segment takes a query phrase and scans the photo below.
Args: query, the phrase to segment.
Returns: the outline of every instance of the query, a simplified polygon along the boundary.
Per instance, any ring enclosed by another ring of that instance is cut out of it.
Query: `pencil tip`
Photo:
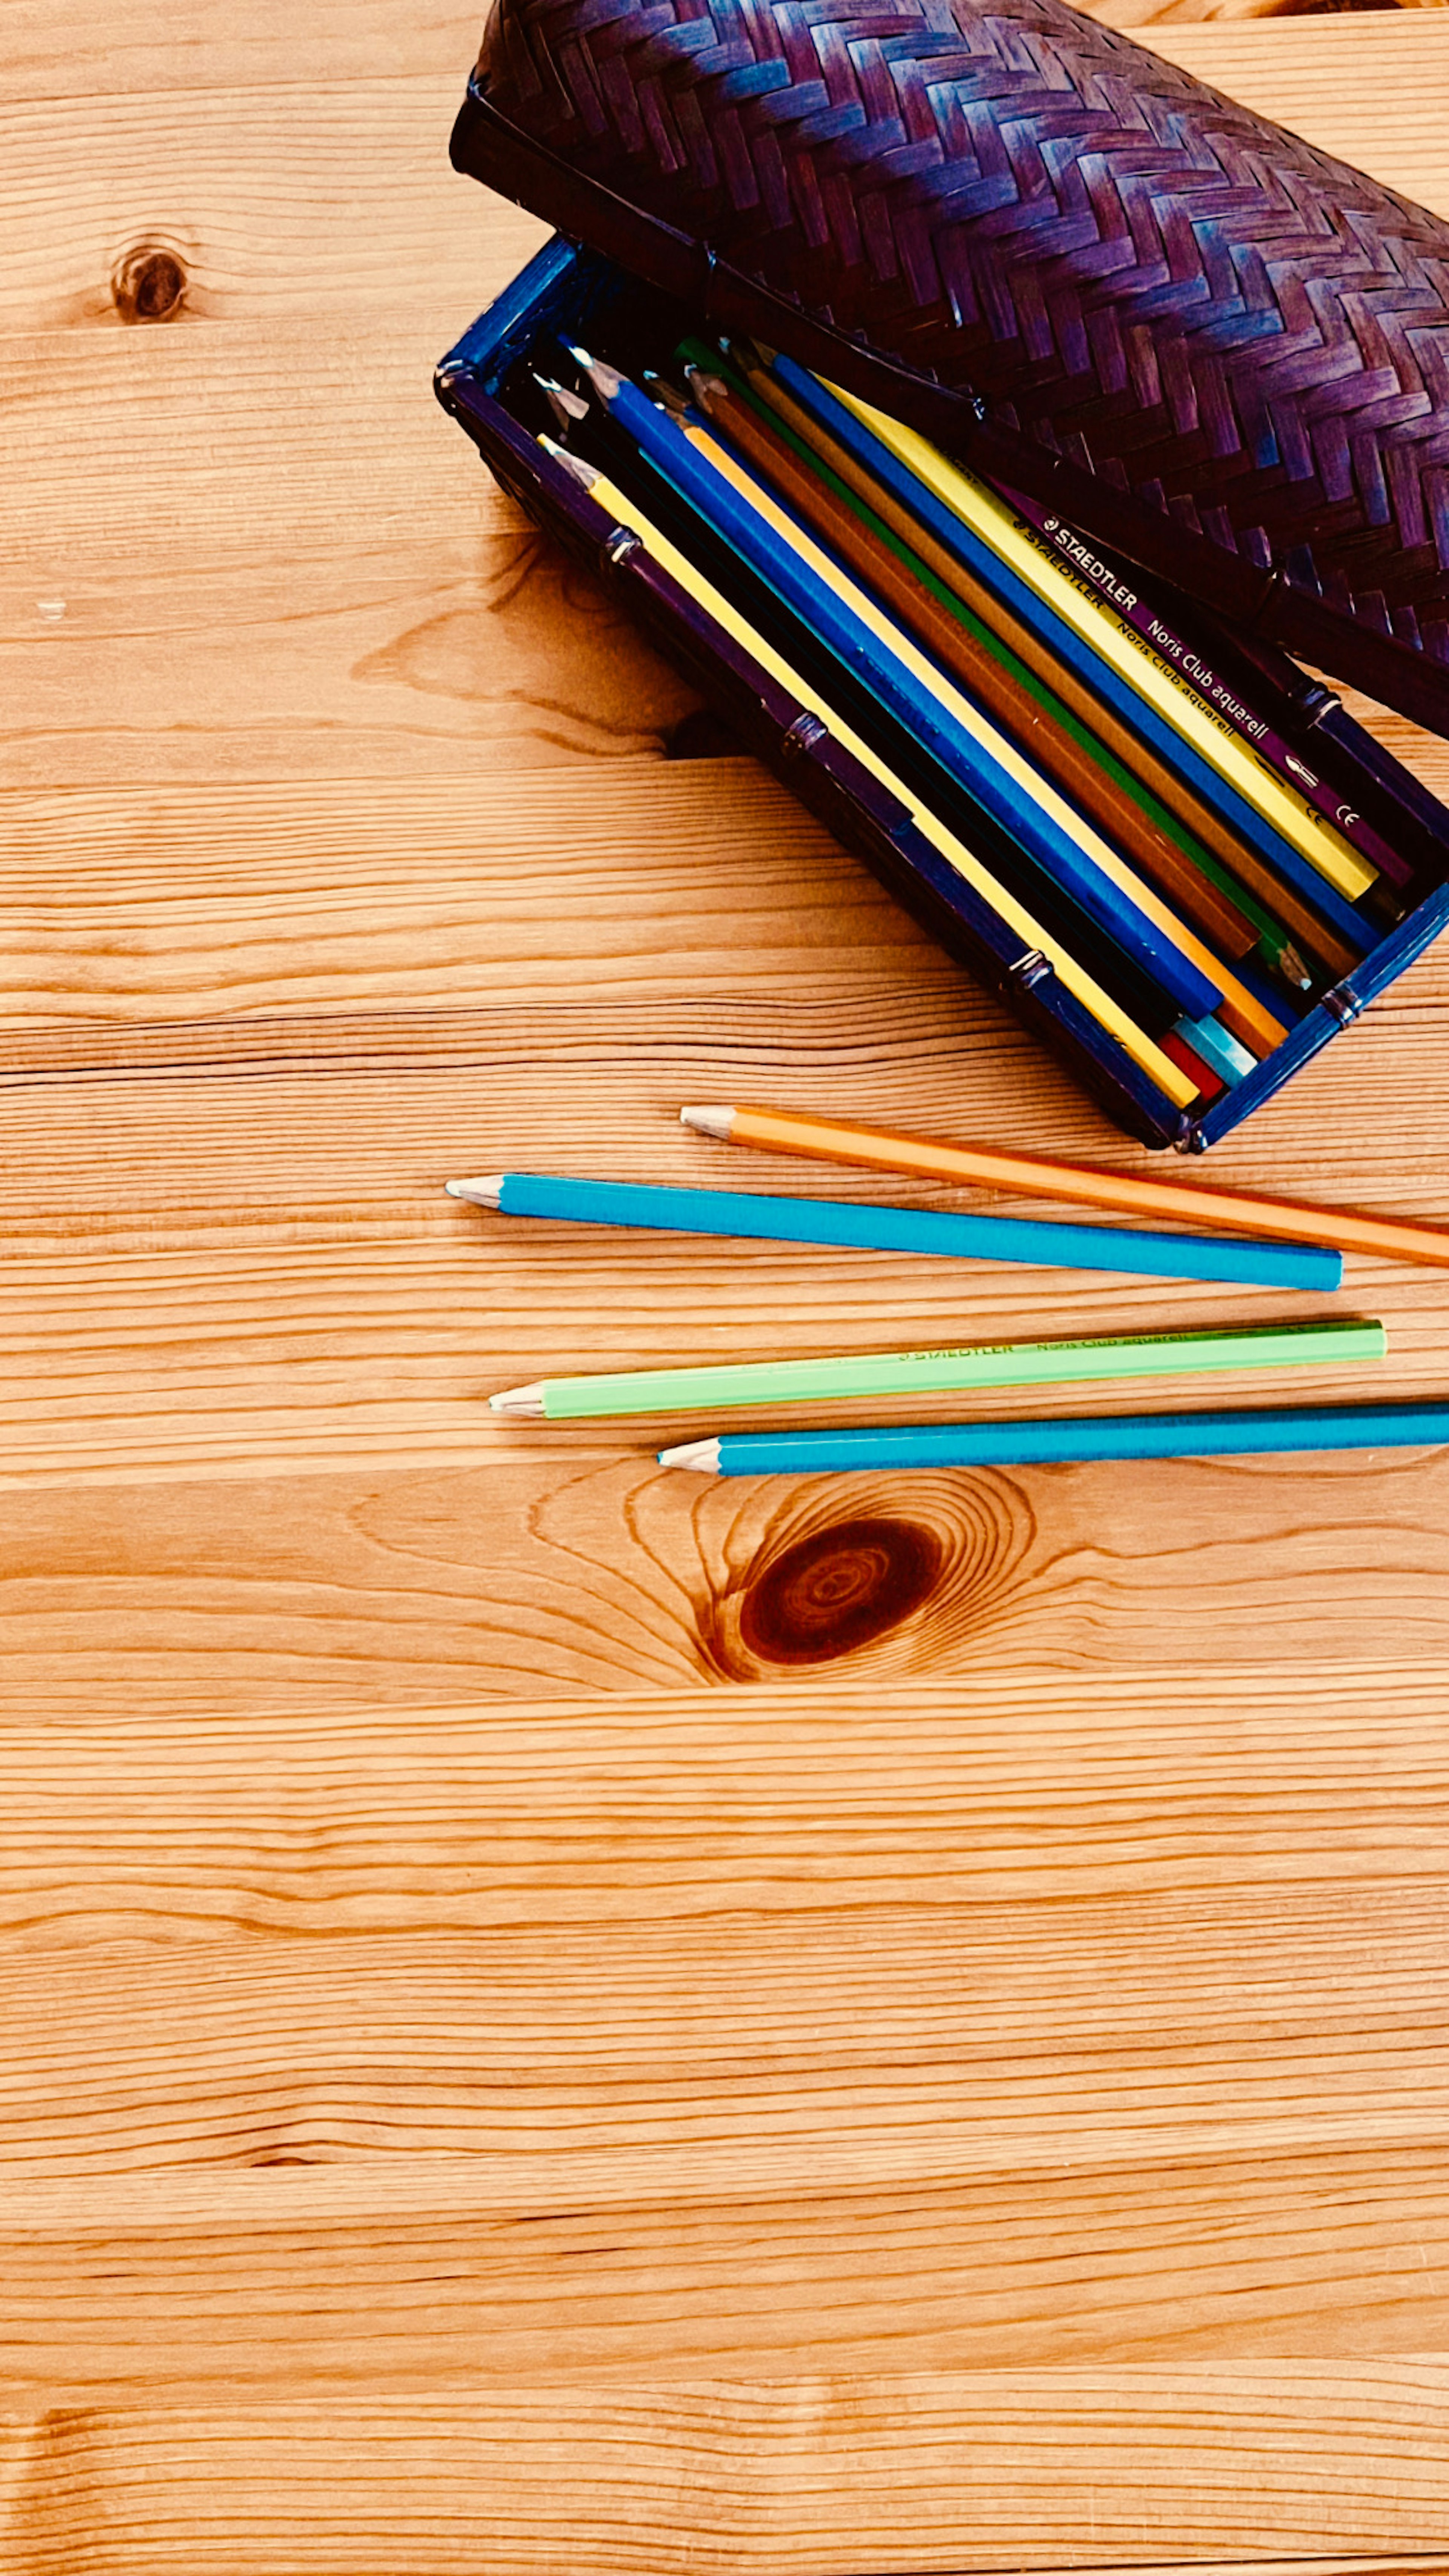
[[[591,490],[600,478],[597,470],[580,457],[572,453],[554,439],[545,434],[540,434],[537,443],[586,490]]]
[[[661,1466],[674,1467],[705,1473],[718,1474],[720,1461],[720,1440],[714,1439],[680,1444],[657,1452],[657,1461]]]
[[[595,359],[579,345],[569,343],[569,354],[594,386],[606,404],[612,401],[623,387],[624,379],[615,369]]]
[[[454,1198],[478,1205],[495,1209],[500,1208],[504,1174],[461,1179],[451,1179],[444,1182],[445,1192]]]
[[[697,1132],[721,1139],[728,1139],[732,1132],[735,1113],[731,1105],[688,1105],[680,1108],[679,1122]]]
[[[644,370],[641,380],[650,399],[676,421],[682,421],[687,415],[689,406],[685,396],[677,386],[667,380],[655,370]]]
[[[567,431],[568,424],[579,422],[588,417],[590,406],[586,398],[567,389],[556,381],[535,371],[533,379],[545,396],[556,418]]]
[[[540,1383],[498,1392],[489,1398],[490,1409],[506,1419],[519,1420],[536,1420],[545,1418],[544,1386]]]

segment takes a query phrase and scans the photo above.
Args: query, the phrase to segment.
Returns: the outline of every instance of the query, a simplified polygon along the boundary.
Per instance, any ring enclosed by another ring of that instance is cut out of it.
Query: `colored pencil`
[[[1164,1052],[1198,1086],[1204,1106],[1210,1106],[1231,1087],[1189,1046],[1176,1029],[1163,1031],[1158,1041]]]
[[[997,882],[1058,939],[1100,991],[1110,996],[1130,1022],[1176,1063],[1179,1055],[1162,1044],[1182,1013],[1156,980],[1070,898],[1055,877],[1032,858],[1011,833],[965,794],[942,762],[884,706],[863,675],[834,653],[780,595],[766,562],[747,562],[659,472],[622,428],[594,403],[587,434],[569,441],[576,458],[582,442],[593,460],[745,620],[893,772],[945,830],[956,834]],[[1273,982],[1258,986],[1235,966],[1234,973],[1278,1019],[1294,1021],[1298,1011]],[[1205,1106],[1219,1080],[1204,1064],[1193,1079]]]
[[[728,1476],[890,1471],[1109,1460],[1235,1456],[1442,1446],[1449,1442],[1449,1401],[1417,1403],[991,1421],[960,1424],[747,1433],[681,1444],[658,1452],[659,1464]]]
[[[1250,702],[1204,655],[1165,621],[1157,606],[1142,598],[1123,567],[1102,558],[1096,547],[1047,508],[1013,488],[1002,488],[999,496],[1047,542],[1062,567],[1083,579],[1102,602],[1114,607],[1139,636],[1178,671],[1197,697],[1224,721],[1373,868],[1397,886],[1408,886],[1414,873],[1408,862],[1387,844],[1368,821],[1310,767],[1255,704]]]
[[[748,564],[662,476],[600,405],[591,398],[588,431],[573,439],[647,514],[647,518],[730,604],[834,710],[929,810],[1057,939],[1098,987],[1195,1085],[1205,1109],[1223,1086],[1200,1058],[1190,1067],[1177,1042],[1164,1043],[1181,1013],[1152,978],[1079,908],[1008,832],[965,797],[943,764],[889,713],[859,674],[847,668],[780,597],[764,564]],[[1300,1006],[1275,983],[1237,965],[1232,970],[1279,1020],[1298,1020]],[[964,923],[973,905],[952,888],[945,900]],[[931,874],[931,854],[918,852],[914,865]],[[951,930],[942,921],[937,930],[951,946]]]
[[[1104,1210],[1286,1241],[1333,1245],[1336,1249],[1449,1269],[1449,1230],[1347,1210],[1258,1197],[1066,1164],[1009,1152],[936,1141],[768,1108],[733,1105],[682,1108],[681,1122],[702,1134],[757,1148],[867,1169],[1062,1200]]]
[[[823,489],[838,506],[837,521],[855,521],[859,542],[875,545],[880,585],[909,622],[919,612],[918,635],[949,662],[952,647],[972,655],[972,673],[962,661],[956,675],[976,685],[988,709],[1029,744],[1034,755],[1106,830],[1113,828],[1126,853],[1186,905],[1199,928],[1241,962],[1248,950],[1219,916],[1192,907],[1191,887],[1204,907],[1216,898],[1233,922],[1248,922],[1266,969],[1298,992],[1351,967],[1356,953],[1339,943],[1156,755],[997,599],[993,599],[870,475],[776,387],[770,402],[760,384],[697,342],[685,342],[680,358],[706,375],[721,365],[736,401],[729,426],[749,428],[797,462],[804,491]],[[1301,948],[1290,938],[1289,912],[1300,914]],[[1163,846],[1176,855],[1162,865]]]
[[[588,428],[568,442],[576,457],[581,446],[749,625],[833,708],[931,811],[940,825],[959,836],[996,881],[1062,942],[1084,973],[1197,1087],[1204,1107],[1221,1091],[1220,1079],[1199,1059],[1190,1067],[1176,1042],[1164,1043],[1181,1014],[1155,981],[1071,901],[1058,882],[961,791],[941,762],[881,704],[862,676],[845,664],[778,595],[766,564],[746,562],[664,478],[591,395]],[[1293,1021],[1299,1013],[1273,980],[1254,981],[1254,972],[1235,964],[1233,972],[1276,1018]],[[972,909],[954,891],[945,898],[963,921]]]
[[[784,399],[855,460],[929,536],[945,560],[954,561],[1058,664],[1070,664],[1079,687],[1113,713],[1132,739],[1146,743],[1170,773],[1188,784],[1197,800],[1265,865],[1272,881],[1294,891],[1301,920],[1316,918],[1331,924],[1353,963],[1373,941],[1370,926],[1193,746],[1063,622],[1054,609],[955,513],[945,507],[867,426],[814,377],[780,354],[755,382],[773,406]],[[1348,970],[1319,943],[1316,951],[1339,972]],[[1283,915],[1298,936],[1307,936],[1284,904]],[[1192,816],[1193,828],[1206,838],[1200,811]]]
[[[448,1194],[511,1216],[727,1237],[879,1250],[1161,1277],[1208,1279],[1263,1286],[1331,1291],[1341,1282],[1342,1262],[1338,1252],[1277,1244],[1249,1244],[1104,1227],[965,1215],[922,1209],[507,1172],[446,1182]]]
[[[1233,1038],[1226,1026],[1218,1026],[1210,1016],[1194,1021],[1179,1022],[1177,1033],[1202,1056],[1228,1087],[1233,1087],[1254,1069],[1255,1058]]]
[[[939,673],[879,605],[846,577],[797,522],[704,430],[690,426],[684,433],[782,541],[793,548],[820,582],[831,585],[886,651],[896,656],[1004,770],[1021,793],[1033,794],[1066,836],[1078,870],[1084,858],[1094,864],[1131,908],[1128,915],[1097,910],[1063,868],[1061,858],[1035,852],[1099,924],[1125,945],[1123,921],[1136,915],[1162,933],[1170,960],[1185,959],[1204,978],[1203,990],[1217,990],[1222,1028],[1207,1046],[1208,1061],[1226,1077],[1225,1060],[1244,1074],[1288,1033],[1285,1024],[1142,878],[1064,801],[1018,749]],[[1180,1028],[1190,1044],[1199,1044],[1192,1031],[1210,1031],[1215,1023],[1210,1013],[1196,1013]],[[1161,950],[1155,960],[1144,954],[1137,961],[1172,993],[1176,986],[1163,974]]]
[[[936,659],[1013,737],[1068,798],[1230,958],[1242,958],[1259,943],[1260,925],[1202,870],[1160,806],[1156,813],[1120,763],[1112,762],[1062,703],[992,645],[960,601],[953,600],[910,553],[818,464],[805,466],[793,445],[723,378],[692,367],[690,387],[712,423],[770,483],[784,502],[865,581]]]
[[[1193,1020],[1216,1011],[1224,996],[1215,961],[1147,888],[1123,883],[1131,874],[1022,757],[808,536],[703,430],[689,435],[619,373],[576,350],[575,356],[613,418],[636,439],[642,452],[748,563],[766,562],[780,595],[935,755],[986,816],[999,823]],[[1281,1024],[1262,1043],[1264,1053],[1285,1033]]]
[[[559,1421],[687,1411],[720,1405],[769,1404],[1163,1376],[1221,1369],[1370,1362],[1384,1357],[1388,1341],[1382,1324],[1366,1318],[1341,1321],[1233,1327],[814,1358],[567,1376],[493,1395],[490,1408],[510,1419]]]
[[[965,467],[955,464],[916,433],[836,386],[831,391],[953,511],[1056,607],[1065,620],[1180,731],[1347,900],[1356,900],[1378,883],[1377,872],[1304,799],[1294,794],[1194,691],[1181,673],[1135,633],[1125,618],[1091,595],[1052,556],[1052,545]]]
[[[884,529],[926,576],[968,613],[996,649],[1009,653],[1144,788],[1213,856],[1229,889],[1240,900],[1245,888],[1275,907],[1262,926],[1283,936],[1288,930],[1337,974],[1349,972],[1361,948],[1343,944],[1197,791],[1179,766],[1158,755],[1149,736],[1127,725],[1109,693],[1100,695],[1078,677],[1069,653],[1052,649],[1046,612],[998,565],[999,588],[991,588],[872,465],[890,474],[895,464],[884,450],[867,462],[874,441],[837,405],[843,438],[836,438],[819,413],[828,399],[812,378],[815,407],[808,409],[786,389],[777,368],[769,370],[737,344],[722,343],[748,397],[865,512]],[[930,510],[930,495],[917,494],[917,503]],[[1019,616],[1011,603],[1013,592],[1025,614]]]
[[[806,681],[613,480],[548,438],[539,442],[587,488],[601,510],[638,537],[655,563],[770,677],[826,727],[837,742],[895,798],[922,836],[954,872],[1024,944],[1047,958],[1065,989],[1173,1105],[1184,1109],[1200,1096],[1199,1088],[1081,965],[1069,949],[985,865],[959,835],[949,830],[915,791],[836,710],[831,701]]]

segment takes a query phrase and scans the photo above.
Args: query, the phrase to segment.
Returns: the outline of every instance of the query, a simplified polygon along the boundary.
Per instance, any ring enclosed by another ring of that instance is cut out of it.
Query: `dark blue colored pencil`
[[[1005,827],[1017,843],[1149,975],[1187,1017],[1206,1019],[1223,1000],[1223,993],[1079,846],[1043,806],[1025,793],[1014,778],[844,600],[834,596],[810,565],[781,544],[776,532],[669,418],[615,370],[589,364],[591,378],[612,418],[636,439],[641,451],[748,565],[766,566],[777,594],[865,681],[882,704],[946,764],[957,783],[988,818]]]
[[[1137,733],[1222,821],[1360,953],[1375,942],[1372,926],[1157,713],[1119,675],[1087,653],[1047,603],[931,493],[876,437],[809,372],[781,354],[771,361],[771,370],[792,398],[986,587],[1063,663]]]

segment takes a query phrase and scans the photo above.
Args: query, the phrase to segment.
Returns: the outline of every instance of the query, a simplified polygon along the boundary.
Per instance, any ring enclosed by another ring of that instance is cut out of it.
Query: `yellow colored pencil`
[[[880,607],[708,430],[686,423],[685,434],[754,509],[913,674],[1032,799],[1224,995],[1216,1014],[1243,1045],[1264,1057],[1287,1035],[1287,1023],[1278,1020],[1196,933],[1035,768],[885,610]]]
[[[983,483],[916,433],[838,386],[826,388],[956,515],[1072,627],[1074,631],[1147,701],[1346,899],[1355,900],[1378,882],[1377,871],[1314,809],[1298,798],[1189,686],[1180,673],[1108,607],[1079,588],[1070,574],[1050,559],[1046,543]]]
[[[1299,948],[1339,975],[1349,974],[1363,950],[1349,947],[1200,797],[1088,687],[1080,674],[1001,602],[854,453],[841,445],[789,393],[776,374],[739,345],[728,344],[729,354],[758,400],[923,562],[939,581],[994,631],[1025,666],[1066,704],[1079,721],[1141,781],[1271,913],[1281,934],[1291,933]],[[1372,937],[1365,924],[1364,945]]]
[[[539,443],[586,486],[592,498],[624,528],[638,537],[656,563],[772,678],[827,728],[832,736],[899,801],[923,836],[1029,947],[1045,955],[1065,987],[1176,1107],[1185,1108],[1201,1096],[1198,1089],[1062,946],[988,870],[806,680],[797,673],[607,475],[544,436]]]

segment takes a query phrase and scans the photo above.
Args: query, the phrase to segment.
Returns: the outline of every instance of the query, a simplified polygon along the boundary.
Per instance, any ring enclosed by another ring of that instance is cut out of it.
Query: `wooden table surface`
[[[1445,2056],[1449,1454],[716,1485],[658,1471],[634,1425],[531,1432],[489,1418],[488,1389],[569,1366],[1256,1315],[1251,1296],[889,1259],[513,1228],[443,1199],[444,1174],[517,1164],[829,1191],[833,1179],[682,1136],[681,1100],[753,1096],[1146,1167],[776,785],[740,757],[664,757],[692,696],[527,526],[432,400],[430,366],[542,236],[446,167],[447,128],[479,31],[469,10],[5,0],[0,120],[5,1183],[0,2148],[0,2565],[8,2576],[878,2576],[1004,2568],[1449,2569],[1449,2056]],[[1449,1218],[1449,953],[1429,958],[1214,1164],[1219,1180]],[[1422,13],[1153,26],[1173,58],[1449,213],[1449,20]],[[1354,1261],[1349,1305],[1387,1318],[1394,1348],[1373,1392],[1449,1391],[1443,1277]],[[1443,791],[1449,749],[1385,728]]]

